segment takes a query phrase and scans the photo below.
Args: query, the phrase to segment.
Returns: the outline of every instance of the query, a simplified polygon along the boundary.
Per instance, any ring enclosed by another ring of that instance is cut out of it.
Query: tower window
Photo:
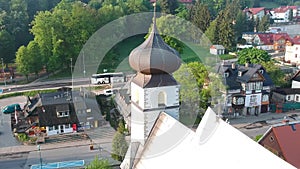
[[[158,97],[158,107],[166,106],[166,93],[164,92],[159,92]]]

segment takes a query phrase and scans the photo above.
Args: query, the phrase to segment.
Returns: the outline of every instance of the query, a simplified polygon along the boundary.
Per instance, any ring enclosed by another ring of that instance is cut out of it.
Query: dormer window
[[[262,74],[264,73],[263,70],[259,70],[259,73]]]
[[[227,72],[225,72],[224,75],[224,77],[229,77],[229,73]]]
[[[238,71],[238,76],[242,76],[242,71]]]
[[[69,111],[66,111],[62,112],[57,112],[57,117],[68,117],[69,115]]]

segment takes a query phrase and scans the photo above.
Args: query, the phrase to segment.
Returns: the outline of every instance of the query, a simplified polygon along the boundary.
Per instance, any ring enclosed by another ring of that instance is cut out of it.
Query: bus
[[[123,73],[122,72],[119,72],[115,73],[107,73],[97,74],[93,74],[91,78],[91,84],[103,84],[120,83],[125,82],[125,77]]]

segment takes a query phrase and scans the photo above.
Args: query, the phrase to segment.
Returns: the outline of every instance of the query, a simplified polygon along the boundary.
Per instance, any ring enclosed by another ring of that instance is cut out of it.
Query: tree
[[[124,158],[128,148],[128,143],[126,142],[125,135],[126,130],[125,127],[123,119],[121,122],[120,120],[118,126],[117,131],[114,136],[112,143],[112,150],[111,154],[112,158],[119,161],[123,161]]]
[[[178,1],[176,0],[158,0],[158,3],[161,9],[161,12],[168,14],[173,14],[173,15],[175,14],[175,10],[177,9],[179,5],[178,6]]]
[[[207,29],[205,33],[205,34],[212,44],[217,44],[218,42],[218,35],[219,33],[218,24],[217,20],[215,20],[211,22],[209,27]]]
[[[242,33],[245,32],[247,32],[247,18],[246,14],[242,11],[240,9],[236,17],[235,24],[233,26],[235,33],[235,38],[237,39],[241,37],[242,37]]]
[[[15,49],[14,48],[14,38],[8,31],[4,30],[0,30],[0,58],[3,58],[5,63],[11,62],[14,58],[15,57],[14,54]]]
[[[26,76],[27,81],[29,80],[28,77],[29,74],[31,69],[30,56],[28,54],[27,48],[25,46],[21,46],[18,50],[16,54],[16,58],[17,70],[21,73]]]
[[[191,16],[191,14],[190,10],[188,10],[186,6],[182,4],[180,4],[180,6],[175,10],[176,12],[176,16],[180,17],[187,20],[190,20]]]
[[[240,64],[251,63],[259,64],[263,62],[267,62],[271,60],[271,56],[265,51],[260,49],[254,48],[247,48],[243,49],[237,53],[238,57],[238,61],[236,61]]]
[[[27,52],[29,59],[29,64],[33,66],[30,67],[30,73],[35,73],[36,77],[37,77],[39,72],[41,71],[43,67],[43,63],[41,62],[42,58],[40,52],[39,46],[38,45],[35,41],[31,41],[28,45],[27,48]]]
[[[87,164],[86,169],[112,169],[108,160],[104,159],[99,160],[98,156],[96,156],[92,162],[88,165]]]
[[[272,80],[275,86],[279,87],[283,87],[288,86],[288,82],[285,78],[285,75],[278,65],[275,64],[275,61],[271,60],[273,61],[263,62],[261,64],[265,69],[268,74]]]
[[[191,19],[192,23],[196,25],[202,32],[205,32],[209,26],[210,22],[210,14],[207,5],[203,4],[199,1],[197,1],[195,5],[192,9],[192,15]]]
[[[258,32],[265,32],[267,29],[268,31],[268,29],[270,25],[270,19],[268,15],[265,15],[265,17],[264,15],[258,24],[257,29]]]
[[[293,10],[291,9],[289,9],[289,13],[288,20],[291,21],[293,20]]]
[[[229,51],[233,50],[233,47],[234,49],[236,43],[234,33],[232,21],[234,20],[230,18],[230,12],[228,8],[227,10],[223,11],[221,11],[216,19],[217,19],[218,25],[217,25],[219,29],[218,38],[218,44],[219,44],[223,45],[226,50]]]

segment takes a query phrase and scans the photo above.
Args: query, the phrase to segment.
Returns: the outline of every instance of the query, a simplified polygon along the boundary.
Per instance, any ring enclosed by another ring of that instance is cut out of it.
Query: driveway
[[[4,147],[8,147],[20,145],[20,144],[13,135],[12,133],[11,126],[11,115],[9,114],[4,114],[0,113],[0,148]],[[26,100],[26,97],[22,96],[17,96],[19,97],[14,97],[3,99],[0,100],[0,107],[15,103],[19,103],[22,108]]]

